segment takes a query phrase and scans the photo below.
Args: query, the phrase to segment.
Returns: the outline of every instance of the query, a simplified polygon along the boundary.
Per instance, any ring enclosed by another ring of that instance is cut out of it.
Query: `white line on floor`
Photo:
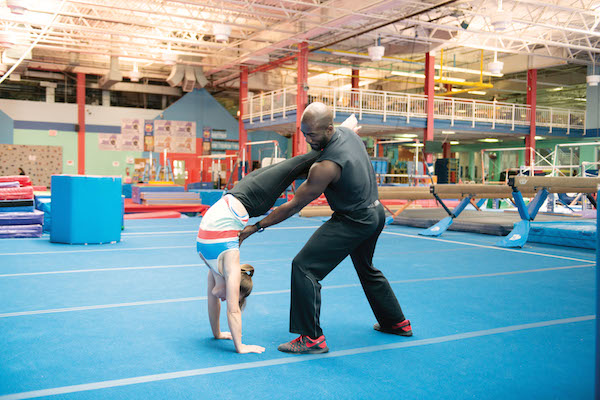
[[[0,314],[0,318],[4,318],[45,314],[92,310],[114,308],[151,305],[155,304],[174,303],[192,301],[206,300],[206,296],[200,297],[193,297],[146,301],[100,305],[86,306],[63,308],[40,310],[25,311]],[[577,265],[575,266],[567,266],[528,270],[492,273],[475,275],[467,275],[443,277],[425,278],[420,278],[404,280],[390,281],[390,284],[397,284],[421,282],[476,278],[522,274],[581,268],[591,268],[591,265]],[[289,293],[289,289],[280,290],[257,292],[253,292],[253,296],[267,295]],[[360,287],[360,284],[347,284],[339,285],[323,286],[323,290],[356,287]]]
[[[382,233],[392,235],[437,241],[442,242],[482,248],[497,250],[502,251],[514,252],[524,254],[547,257],[563,259],[567,260],[591,263],[595,264],[596,260],[588,260],[556,255],[534,252],[516,249],[487,245],[483,245],[471,243],[450,240],[431,237],[421,236],[417,235],[405,234],[394,232],[383,231]]]
[[[17,393],[0,396],[0,400],[19,400],[47,396],[58,395],[125,386],[144,383],[162,381],[187,377],[208,375],[240,370],[247,370],[279,365],[283,365],[363,354],[449,342],[531,329],[582,322],[596,319],[594,315],[583,316],[502,327],[418,340],[408,340],[390,344],[370,346],[330,352],[324,354],[293,356],[260,361],[241,363],[196,369],[149,375],[120,379],[103,381]]]

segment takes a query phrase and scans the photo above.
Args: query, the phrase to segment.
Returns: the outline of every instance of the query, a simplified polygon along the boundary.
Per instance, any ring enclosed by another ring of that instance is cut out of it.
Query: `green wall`
[[[98,133],[86,133],[85,158],[85,173],[89,175],[105,175],[114,176],[116,175],[125,176],[125,168],[129,167],[130,171],[130,175],[133,174],[133,164],[126,164],[127,157],[139,158],[142,157],[142,152],[127,151],[114,151],[100,150],[98,147]],[[42,131],[38,130],[26,130],[14,129],[14,144],[29,145],[36,145],[59,146],[63,148],[63,174],[77,174],[78,168],[77,161],[78,157],[77,152],[77,132],[57,131],[57,136],[50,136],[47,130]],[[117,167],[112,165],[116,160],[119,164]],[[72,165],[68,165],[68,161],[72,161]]]

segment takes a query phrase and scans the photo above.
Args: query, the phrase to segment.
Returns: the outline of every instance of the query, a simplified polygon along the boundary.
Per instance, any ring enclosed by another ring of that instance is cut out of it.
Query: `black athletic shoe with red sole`
[[[394,334],[402,336],[412,336],[413,334],[411,327],[410,321],[407,319],[390,327],[382,327],[377,322],[374,326],[374,329],[381,332]]]
[[[278,346],[278,350],[284,352],[298,354],[314,354],[325,353],[329,351],[326,343],[325,336],[323,335],[316,339],[313,339],[308,336],[304,335],[300,335],[299,337],[289,342],[282,344]]]

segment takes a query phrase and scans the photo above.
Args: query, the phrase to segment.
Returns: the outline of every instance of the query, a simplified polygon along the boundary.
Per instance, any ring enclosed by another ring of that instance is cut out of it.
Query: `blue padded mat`
[[[32,212],[6,212],[0,213],[0,226],[9,225],[28,225],[37,224],[42,225],[44,218],[44,212],[36,210]]]
[[[542,243],[565,246],[592,249],[596,248],[596,220],[580,220],[571,222],[532,222],[528,242]]]
[[[38,238],[42,236],[42,225],[36,224],[38,225],[0,225],[0,238]]]

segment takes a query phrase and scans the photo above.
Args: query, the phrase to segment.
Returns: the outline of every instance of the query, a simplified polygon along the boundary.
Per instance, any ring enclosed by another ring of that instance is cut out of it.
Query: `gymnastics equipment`
[[[442,205],[448,216],[432,226],[420,232],[419,235],[428,236],[439,236],[448,229],[453,222],[468,205],[473,204],[478,210],[485,199],[495,199],[510,198],[512,194],[511,188],[506,185],[468,184],[437,184],[430,186],[431,195]],[[451,211],[445,204],[442,198],[449,199],[454,198],[461,199],[460,203]],[[474,202],[475,198],[480,199],[479,203]],[[533,192],[528,191],[527,194],[532,195]]]
[[[596,192],[600,182],[600,178],[568,177],[547,177],[525,176],[517,176],[509,179],[509,185],[512,189],[512,194],[513,200],[518,209],[521,220],[507,236],[496,244],[501,247],[522,247],[527,241],[530,229],[530,224],[535,218],[541,206],[546,199],[549,193],[582,193],[586,195],[595,208],[596,206],[596,200],[590,195]],[[530,192],[535,191],[536,195],[527,206],[523,200],[524,192]]]
[[[221,165],[222,161],[227,162],[226,166],[226,170],[229,174],[226,185],[226,188],[228,188],[230,184],[234,174],[233,172],[235,163],[237,163],[233,160],[239,156],[235,154],[231,155],[221,154],[217,154],[211,155],[198,156],[198,159],[200,159],[201,164],[201,169],[205,168],[204,167],[204,163],[207,159],[211,161],[211,165],[209,171],[211,174],[211,182],[216,182],[220,190],[221,174]]]
[[[137,184],[132,186],[132,193],[131,197],[132,201],[138,204],[142,204],[142,201],[144,197],[144,193],[149,192],[163,192],[161,193],[170,192],[185,192],[185,188],[183,186],[173,185],[159,185],[141,184]],[[148,196],[149,199],[152,196]]]
[[[127,214],[124,217],[125,220],[142,219],[156,219],[177,218],[181,218],[181,213],[176,211],[159,211],[155,212],[143,212],[139,213]]]
[[[16,176],[0,176],[0,182],[19,182],[20,186],[31,186],[32,184],[29,176],[25,175],[18,175]]]
[[[242,177],[246,176],[245,175],[245,168],[242,166],[245,166],[246,160],[246,147],[255,145],[266,144],[270,144],[272,143],[274,147],[273,152],[273,157],[275,158],[279,158],[279,144],[277,140],[266,140],[264,141],[248,142],[244,144],[244,145],[240,152],[241,152]]]
[[[0,188],[0,200],[13,200],[32,199],[34,198],[33,187],[31,186],[24,186],[22,187],[6,187]]]
[[[581,155],[576,153],[575,148],[579,148],[579,153],[580,153],[582,147],[596,147],[595,151],[596,155],[600,149],[600,142],[588,142],[586,143],[573,143],[559,144],[555,145],[553,153],[551,153],[552,159],[552,172],[551,176],[573,176],[575,171],[577,171],[577,175],[585,177],[587,175],[591,172],[586,167],[589,165],[596,165],[599,163],[593,162],[581,161]],[[568,175],[563,172],[568,168]]]
[[[31,212],[0,212],[0,226],[13,225],[43,225],[44,221],[44,212],[35,210]]]
[[[38,224],[33,225],[6,225],[0,226],[0,238],[38,238],[42,236],[42,225]]]
[[[50,237],[51,242],[74,244],[95,244],[115,242],[120,241],[121,235],[123,208],[121,193],[121,177],[110,177],[75,175],[52,175],[51,180],[52,191],[51,196],[51,211],[52,225]]]
[[[486,184],[486,181],[492,181],[490,171],[498,171],[498,175],[496,181],[501,181],[500,176],[503,171],[505,174],[505,178],[502,183],[507,183],[511,171],[516,175],[519,174],[521,175],[526,174],[528,170],[531,175],[537,170],[552,171],[552,161],[549,159],[550,155],[546,156],[534,149],[530,155],[529,166],[521,166],[519,160],[519,154],[526,151],[527,147],[515,147],[511,148],[490,148],[481,150],[481,159],[482,183]]]

